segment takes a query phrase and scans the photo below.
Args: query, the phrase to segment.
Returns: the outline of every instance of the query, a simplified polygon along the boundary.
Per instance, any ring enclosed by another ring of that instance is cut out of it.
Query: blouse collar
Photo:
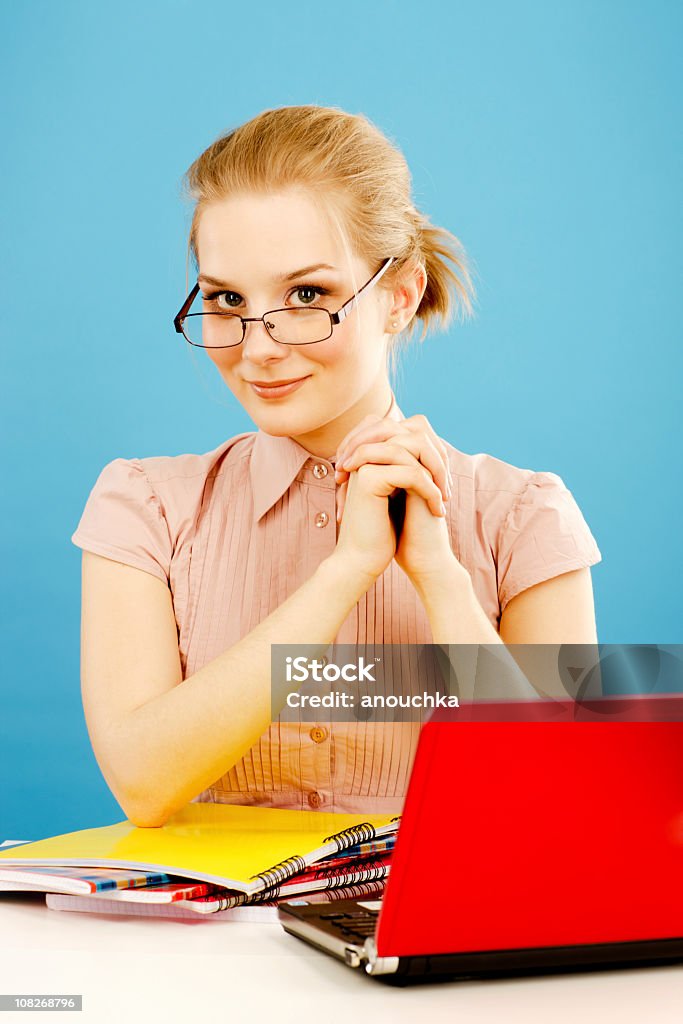
[[[318,457],[313,455],[291,437],[270,435],[259,429],[256,433],[250,461],[250,472],[253,498],[254,522],[260,520],[265,513],[270,510],[289,488],[308,459],[324,464],[330,472],[334,473],[334,466],[331,460]],[[392,390],[392,400],[387,416],[400,421],[405,418],[397,403]]]

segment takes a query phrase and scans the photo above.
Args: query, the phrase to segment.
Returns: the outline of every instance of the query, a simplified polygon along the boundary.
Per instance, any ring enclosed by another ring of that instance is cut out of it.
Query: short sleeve
[[[140,460],[117,458],[106,465],[100,474],[88,498],[78,526],[70,540],[79,547],[148,572],[168,584],[172,547],[169,528],[161,504],[148,479]]]
[[[497,559],[498,593],[501,612],[512,598],[525,589],[568,571],[593,565],[603,559],[600,550],[572,494],[558,475],[550,472],[536,472],[531,475],[523,492],[518,496],[505,521],[500,534]]]

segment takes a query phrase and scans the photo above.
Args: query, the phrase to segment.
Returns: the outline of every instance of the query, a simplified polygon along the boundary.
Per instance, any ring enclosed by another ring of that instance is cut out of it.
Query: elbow
[[[127,820],[137,827],[144,828],[159,828],[165,825],[169,816],[143,812],[141,813],[127,813]]]
[[[137,827],[150,828],[162,827],[172,815],[173,809],[169,808],[158,799],[154,800],[149,792],[140,791],[134,792],[127,788],[120,785],[113,785],[109,778],[108,783],[111,791],[122,809],[128,821]]]
[[[110,790],[129,822],[136,827],[147,828],[159,828],[165,825],[175,812],[187,803],[188,796],[180,790],[164,786],[162,780],[154,776],[150,764],[122,753],[130,745],[122,744],[114,749],[110,746],[104,751],[101,745],[95,752],[100,769]]]
[[[166,824],[172,813],[162,807],[151,802],[134,801],[116,797],[129,822],[137,827],[146,828],[159,828]]]
[[[161,828],[182,803],[177,792],[165,791],[161,779],[153,776],[150,765],[142,758],[131,756],[129,743],[106,744],[100,743],[97,747],[93,742],[93,750],[100,770],[114,797],[129,821],[139,828]]]

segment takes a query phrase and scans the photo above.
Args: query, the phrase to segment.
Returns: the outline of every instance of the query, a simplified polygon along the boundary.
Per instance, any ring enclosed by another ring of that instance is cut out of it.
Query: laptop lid
[[[603,698],[583,703],[552,701],[483,702],[437,712],[422,728],[376,932],[377,953],[381,958],[679,938],[683,935],[683,696]]]

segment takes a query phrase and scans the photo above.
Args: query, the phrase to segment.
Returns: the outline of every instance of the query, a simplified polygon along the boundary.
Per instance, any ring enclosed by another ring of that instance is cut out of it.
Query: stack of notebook
[[[210,915],[249,920],[277,920],[277,903],[299,897],[309,902],[382,895],[400,818],[383,815],[369,817],[233,805],[193,803],[180,810],[160,828],[139,828],[128,821],[53,837],[0,851],[0,890],[44,892],[50,909],[172,917],[198,921]]]

